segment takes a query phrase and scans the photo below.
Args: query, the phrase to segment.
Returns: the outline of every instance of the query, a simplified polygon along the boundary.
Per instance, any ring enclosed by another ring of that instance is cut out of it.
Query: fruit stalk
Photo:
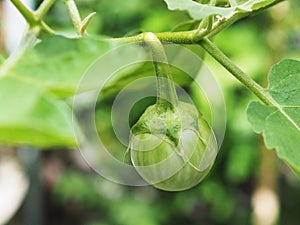
[[[166,108],[166,106],[171,107],[176,107],[178,103],[178,99],[174,83],[172,78],[171,73],[170,67],[168,63],[167,57],[162,44],[155,34],[149,32],[145,33],[143,39],[146,44],[150,47],[152,55],[154,67],[156,72],[157,90],[157,105],[161,108]]]

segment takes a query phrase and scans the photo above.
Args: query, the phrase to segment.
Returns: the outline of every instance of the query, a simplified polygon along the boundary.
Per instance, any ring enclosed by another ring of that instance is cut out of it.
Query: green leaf
[[[261,0],[263,1],[259,0],[250,0],[245,4],[249,6],[250,4],[251,6],[251,8],[253,11],[256,10],[263,8],[269,5],[275,4],[277,2],[281,2],[277,0]]]
[[[284,60],[273,67],[270,72],[269,79],[269,91],[272,96],[279,104],[287,106],[300,106],[300,62],[295,60]]]
[[[253,148],[253,143],[249,142],[248,139],[239,139],[239,142],[233,144],[228,154],[228,158],[226,162],[225,173],[228,180],[235,183],[241,183],[247,180],[252,175],[254,170],[256,167],[257,157],[258,151],[254,151]]]
[[[8,69],[0,80],[0,143],[7,145],[30,145],[43,148],[54,147],[52,146],[74,147],[76,143],[73,132],[72,113],[66,103],[55,98],[57,97],[66,97],[74,94],[81,79],[87,69],[94,60],[105,53],[115,45],[106,40],[91,38],[72,39],[59,36],[48,36],[39,43],[33,48],[27,51],[13,64]]]
[[[247,109],[248,119],[252,125],[255,132],[263,134],[267,148],[275,149],[279,157],[288,163],[293,170],[300,176],[300,63],[299,61],[287,59],[273,66],[269,75],[269,85],[268,89],[271,96],[277,103],[273,106],[267,106],[257,102],[252,102]]]
[[[61,98],[72,96],[76,93],[78,86],[89,67],[96,61],[102,63],[98,59],[113,49],[121,46],[120,42],[106,39],[86,37],[78,39],[72,39],[60,36],[49,36],[32,49],[27,52],[9,71],[5,76],[15,77],[39,86]],[[127,84],[143,75],[145,69],[140,65],[131,65],[131,59],[135,60],[138,56],[139,60],[143,60],[144,49],[139,47],[135,48],[131,44],[128,48],[124,48],[113,52],[106,58],[107,62],[103,62],[101,71],[115,72],[110,79],[108,74],[101,74],[92,81],[85,83],[83,91],[94,89],[98,85],[97,81],[105,81],[109,78],[109,81],[103,89],[104,93],[108,93],[107,97],[118,92]],[[124,64],[128,64],[130,68],[120,69]],[[117,71],[110,71],[113,69]]]
[[[0,81],[0,142],[1,144],[17,146],[20,145],[31,145],[37,147],[50,147],[57,146],[72,147],[76,145],[75,138],[73,132],[72,117],[72,113],[69,107],[64,102],[44,93],[41,89],[36,86],[30,84],[13,78],[1,78]]]
[[[208,16],[213,15],[220,15],[226,18],[228,18],[232,16],[236,13],[246,12],[250,12],[254,10],[257,10],[271,4],[276,2],[278,0],[238,0],[240,1],[233,0],[229,0],[230,6],[228,7],[224,7],[212,6],[207,4],[203,4],[196,2],[192,0],[163,0],[167,3],[169,10],[176,10],[187,11],[192,18],[196,20],[200,20]]]
[[[37,84],[61,97],[66,97],[74,94],[79,82],[87,69],[93,61],[108,51],[108,50],[114,46],[108,41],[90,38],[71,39],[60,36],[50,36],[46,38],[32,49],[25,53],[21,58],[8,72],[7,76],[14,76],[33,84]]]
[[[191,0],[163,0],[167,3],[169,10],[176,10],[187,11],[193,19],[198,20],[199,20],[211,15],[221,15],[226,17],[230,17],[233,13],[234,9],[230,7],[230,8],[217,7],[199,3],[196,2]]]

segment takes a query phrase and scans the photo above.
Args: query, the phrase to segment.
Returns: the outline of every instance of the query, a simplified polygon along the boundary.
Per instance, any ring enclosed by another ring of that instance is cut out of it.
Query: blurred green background
[[[226,101],[227,125],[225,138],[213,169],[205,180],[191,190],[177,193],[163,192],[151,187],[130,187],[118,185],[104,179],[88,168],[78,152],[61,149],[50,150],[40,153],[38,160],[37,178],[40,195],[32,198],[28,197],[18,212],[8,224],[13,225],[159,225],[182,225],[186,224],[197,225],[245,225],[249,224],[260,225],[276,224],[299,225],[300,195],[300,181],[287,166],[277,159],[274,152],[265,149],[262,138],[254,133],[247,121],[245,110],[250,100],[255,99],[252,94],[219,65],[207,56],[205,62],[216,77],[221,87]],[[283,58],[300,59],[300,22],[299,17],[300,7],[299,0],[289,0],[253,17],[241,20],[216,36],[213,41],[239,66],[261,84],[267,85],[266,77],[270,66]],[[163,0],[77,0],[78,6],[83,17],[94,11],[98,13],[88,28],[89,34],[100,34],[105,36],[118,37],[126,35],[132,32],[145,31],[160,32],[169,31],[179,24],[189,20],[188,15],[182,12],[169,12]],[[64,33],[74,32],[70,18],[62,1],[58,1],[45,19],[54,28]],[[99,105],[98,115],[106,112],[105,103]],[[33,212],[27,209],[34,206],[35,201],[39,203],[38,211]],[[109,125],[99,124],[100,129]],[[271,217],[275,222],[267,222]]]

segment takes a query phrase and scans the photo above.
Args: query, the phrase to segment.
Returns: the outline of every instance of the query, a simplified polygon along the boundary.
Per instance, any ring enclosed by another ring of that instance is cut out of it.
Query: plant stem
[[[274,105],[274,101],[268,94],[265,89],[255,82],[252,78],[248,76],[238,67],[220,50],[219,50],[209,39],[205,38],[198,43],[217,61],[227,70],[242,83],[252,92],[267,105]]]
[[[151,48],[152,55],[154,67],[155,67],[157,84],[157,105],[161,106],[165,106],[166,101],[170,103],[171,103],[172,106],[176,106],[178,103],[178,99],[176,91],[171,74],[170,66],[169,66],[167,57],[164,50],[163,46],[160,41],[155,35],[155,34],[149,32],[143,35],[143,39],[147,45]]]
[[[74,26],[76,30],[77,34],[81,36],[81,25],[82,23],[79,11],[74,0],[64,0],[64,2],[66,5],[72,20]]]
[[[47,13],[53,5],[54,4],[56,0],[44,0],[40,5],[36,11],[35,12],[36,17],[37,17],[40,22],[40,28],[47,32],[47,33],[51,34],[55,33],[43,20],[43,19]]]
[[[44,17],[46,14],[50,9],[55,2],[57,0],[44,0],[40,5],[38,9],[35,12],[36,17],[40,19],[44,18]]]
[[[37,18],[32,11],[25,6],[20,0],[11,0],[11,1],[15,6],[18,10],[23,16],[26,20],[30,26],[34,26],[38,23],[38,19]]]
[[[33,12],[29,9],[19,0],[11,0],[11,1],[22,15],[25,19],[29,25],[30,29],[31,28],[39,27],[39,30],[43,30],[47,32],[48,33],[54,33],[54,31],[42,20],[45,15],[51,7],[54,4],[55,0],[47,0],[43,1],[39,9],[34,12]],[[36,33],[38,37],[39,32],[36,32]]]
[[[155,33],[156,37],[161,41],[173,43],[178,44],[193,44],[194,42],[194,35],[195,31],[194,30],[192,31],[172,32]],[[133,36],[128,37],[114,38],[110,39],[113,41],[115,41],[123,43],[137,43],[143,41],[143,36],[144,38],[145,33],[141,33],[141,34]]]
[[[36,40],[37,31],[38,32],[40,31],[36,29],[30,29],[32,30],[28,30],[24,35],[19,46],[0,67],[0,78],[3,77],[7,76],[8,74],[9,69],[11,69],[19,59],[24,53],[24,52],[32,46]]]

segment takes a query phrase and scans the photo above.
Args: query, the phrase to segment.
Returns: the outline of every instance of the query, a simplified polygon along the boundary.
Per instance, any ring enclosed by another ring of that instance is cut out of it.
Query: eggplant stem
[[[167,105],[171,105],[171,107],[176,107],[178,104],[178,98],[175,87],[173,79],[171,73],[171,71],[165,51],[162,44],[155,34],[150,32],[148,32],[143,34],[143,39],[145,43],[149,46],[151,50],[154,68],[155,68],[157,85],[157,100],[156,104],[165,108]]]

